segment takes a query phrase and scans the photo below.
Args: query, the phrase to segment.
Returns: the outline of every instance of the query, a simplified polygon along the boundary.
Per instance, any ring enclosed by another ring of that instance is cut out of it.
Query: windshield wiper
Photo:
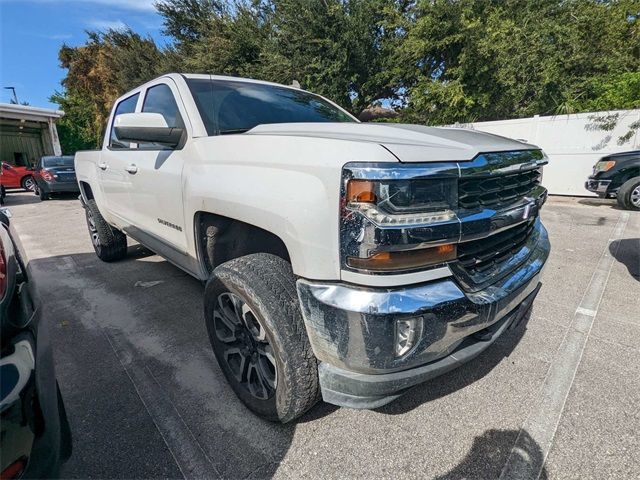
[[[233,129],[221,130],[219,132],[220,135],[231,134],[235,134],[244,133],[250,130],[250,128],[241,128],[237,129]]]

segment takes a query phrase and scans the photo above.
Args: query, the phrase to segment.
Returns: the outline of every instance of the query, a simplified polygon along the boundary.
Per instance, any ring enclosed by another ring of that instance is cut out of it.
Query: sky
[[[128,26],[142,35],[150,35],[160,45],[167,44],[167,39],[161,35],[162,20],[153,7],[154,0],[0,0],[0,87],[13,86],[20,102],[26,101],[32,106],[50,108],[58,107],[49,102],[50,95],[61,88],[60,82],[65,74],[58,61],[58,52],[63,43],[72,46],[82,45],[86,40],[86,30],[102,30]],[[12,96],[11,90],[0,88],[0,103],[8,103]]]

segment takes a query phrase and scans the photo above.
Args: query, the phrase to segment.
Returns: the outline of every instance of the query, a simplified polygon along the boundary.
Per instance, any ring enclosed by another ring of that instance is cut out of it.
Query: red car
[[[20,188],[30,191],[33,191],[35,187],[35,183],[33,175],[33,170],[23,166],[17,166],[2,162],[2,173],[0,176],[0,183],[5,189]]]

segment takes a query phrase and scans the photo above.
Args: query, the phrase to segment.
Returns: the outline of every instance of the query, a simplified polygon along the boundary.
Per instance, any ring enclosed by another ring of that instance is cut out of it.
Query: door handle
[[[131,164],[124,168],[128,173],[133,174],[137,173],[138,169],[136,165],[134,164]]]
[[[102,162],[98,164],[98,167],[102,170],[104,171],[105,170],[108,168],[107,164],[104,162]]]

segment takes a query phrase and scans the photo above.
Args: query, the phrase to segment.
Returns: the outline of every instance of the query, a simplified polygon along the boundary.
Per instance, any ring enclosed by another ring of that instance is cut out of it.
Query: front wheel
[[[620,207],[629,210],[640,210],[640,177],[635,177],[624,183],[620,188],[617,195],[617,202]]]
[[[31,175],[29,175],[24,177],[21,181],[21,185],[24,190],[32,192],[35,190],[36,184],[34,177]]]
[[[85,209],[87,224],[93,246],[97,256],[102,260],[106,262],[111,262],[125,257],[127,252],[127,239],[124,233],[108,224],[102,216],[99,211],[95,200],[88,200],[85,205]]]
[[[237,396],[248,408],[261,417],[273,421],[288,422],[302,415],[316,403],[319,399],[317,364],[306,333],[296,291],[295,278],[289,263],[274,255],[260,253],[248,255],[227,262],[217,267],[208,281],[205,290],[205,308],[206,324],[213,351],[224,374]]]

